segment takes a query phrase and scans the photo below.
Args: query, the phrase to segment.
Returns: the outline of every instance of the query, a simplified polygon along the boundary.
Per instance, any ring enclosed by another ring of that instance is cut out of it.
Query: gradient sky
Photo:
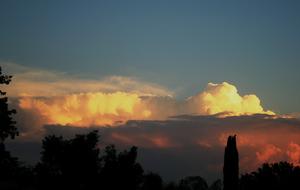
[[[101,1],[53,0],[49,1],[31,0],[0,0],[0,64],[5,74],[14,74],[12,84],[3,87],[8,94],[11,107],[17,109],[16,120],[20,135],[8,145],[12,153],[28,163],[36,162],[39,158],[42,137],[49,134],[63,135],[69,137],[77,133],[87,132],[95,128],[99,129],[103,144],[115,144],[121,148],[136,145],[140,148],[140,160],[145,168],[160,173],[168,180],[190,175],[199,175],[213,179],[221,177],[224,148],[228,135],[237,133],[241,172],[255,170],[261,163],[286,160],[300,167],[300,62],[300,1],[296,0],[216,0],[199,1],[183,0],[179,1],[147,0],[106,0]]]
[[[111,75],[134,76],[146,81],[157,83],[175,91],[178,98],[184,98],[197,92],[209,82],[217,82],[228,81],[238,86],[242,94],[249,93],[256,93],[261,99],[265,107],[281,113],[299,112],[300,80],[300,52],[300,2],[283,0],[221,1],[139,1],[116,1],[89,1],[89,3],[73,0],[36,1],[30,0],[25,1],[3,0],[0,4],[0,60],[28,66],[65,72],[90,78]]]

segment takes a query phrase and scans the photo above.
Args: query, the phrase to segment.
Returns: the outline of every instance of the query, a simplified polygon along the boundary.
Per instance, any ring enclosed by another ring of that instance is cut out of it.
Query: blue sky
[[[13,62],[22,65],[50,70],[61,71],[89,78],[117,75],[135,77],[145,81],[157,83],[175,91],[180,99],[194,94],[204,88],[208,82],[218,82],[227,81],[236,85],[242,94],[254,93],[260,97],[264,107],[281,113],[298,112],[300,104],[300,87],[299,83],[300,59],[300,2],[284,0],[222,1],[142,1],[77,1],[56,0],[52,1],[29,1],[2,0],[0,4],[0,60],[4,62]]]

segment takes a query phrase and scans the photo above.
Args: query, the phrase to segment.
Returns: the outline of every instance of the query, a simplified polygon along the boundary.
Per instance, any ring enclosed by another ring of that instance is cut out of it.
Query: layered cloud
[[[71,76],[61,73],[29,68],[14,64],[8,64],[4,65],[14,74],[14,79],[12,84],[3,89],[8,91],[10,96],[17,98],[18,102],[17,104],[18,108],[25,112],[35,114],[35,117],[42,118],[44,124],[49,124],[70,125],[82,127],[99,126],[115,126],[123,123],[129,120],[166,119],[172,116],[184,114],[209,115],[213,115],[217,114],[220,117],[239,115],[264,114],[274,115],[273,111],[264,110],[258,97],[253,94],[241,96],[235,86],[226,82],[218,84],[208,83],[207,87],[201,92],[184,100],[177,100],[173,97],[174,93],[170,90],[159,85],[143,82],[136,79],[126,77],[116,76],[107,77],[100,80],[89,80]]]
[[[56,124],[65,125],[69,124],[83,127],[109,125],[113,126],[131,120],[158,119],[166,119],[172,116],[182,114],[213,115],[218,114],[223,117],[237,115],[266,114],[274,115],[273,111],[264,111],[257,96],[251,95],[240,96],[237,91],[236,87],[228,83],[224,82],[220,84],[215,84],[209,83],[206,89],[202,92],[183,101],[178,101],[170,97],[154,96],[142,96],[136,93],[130,92],[115,92],[111,93],[97,92],[80,93],[56,96],[40,97],[21,97],[19,101],[19,107],[24,110],[33,110],[37,113],[40,113],[39,117],[45,118],[45,124]]]
[[[141,96],[173,96],[173,92],[159,85],[142,81],[132,77],[116,76],[95,77],[94,79],[89,79],[85,76],[81,76],[71,75],[66,73],[28,67],[13,63],[1,63],[2,66],[5,73],[12,74],[13,78],[11,85],[3,86],[4,90],[9,92],[9,96],[14,97],[26,96],[33,97],[46,97],[57,96],[80,93],[99,92],[106,93],[110,93],[118,91],[137,94]]]

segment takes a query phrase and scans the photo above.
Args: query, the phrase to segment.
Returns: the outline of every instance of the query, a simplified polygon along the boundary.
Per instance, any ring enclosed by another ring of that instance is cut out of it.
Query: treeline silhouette
[[[151,172],[145,172],[142,166],[137,161],[138,149],[134,146],[126,150],[119,152],[114,145],[106,146],[101,153],[98,146],[99,136],[97,131],[93,131],[87,134],[76,135],[73,139],[65,139],[61,136],[50,135],[45,137],[42,142],[42,149],[40,161],[35,166],[27,166],[20,162],[18,158],[12,156],[5,146],[5,141],[8,137],[12,139],[19,134],[12,116],[17,111],[8,109],[8,99],[5,92],[0,90],[0,190],[46,190],[58,189],[83,190],[87,189],[108,190],[194,190],[260,190],[264,189],[281,190],[300,189],[300,167],[284,162],[269,164],[264,164],[254,172],[239,175],[239,159],[236,141],[236,136],[229,136],[225,150],[223,172],[223,181],[217,180],[209,186],[205,180],[199,176],[192,176],[186,177],[176,182],[165,183],[159,174]],[[10,83],[12,76],[2,74],[0,66],[0,85],[7,85]]]
[[[42,143],[42,149],[40,161],[34,167],[26,167],[19,162],[17,158],[12,157],[9,152],[5,150],[5,146],[0,146],[0,189],[93,189],[120,189],[143,190],[178,190],[205,190],[210,189],[215,190],[221,189],[221,180],[217,181],[209,188],[207,183],[201,176],[193,176],[184,178],[177,183],[164,183],[160,175],[150,172],[145,172],[141,165],[137,161],[137,147],[131,147],[130,149],[118,152],[114,145],[106,146],[101,156],[98,146],[99,137],[96,130],[84,135],[77,135],[71,139],[65,139],[61,136],[52,135],[45,137]]]
[[[270,164],[263,164],[257,171],[238,176],[236,168],[238,164],[236,159],[228,159],[226,155],[232,153],[230,149],[235,147],[235,137],[230,137],[226,147],[224,159],[224,177],[223,181],[217,180],[209,186],[205,180],[199,176],[191,176],[183,178],[176,183],[175,182],[165,183],[159,174],[149,172],[145,172],[141,165],[137,162],[137,147],[132,147],[119,153],[113,145],[106,146],[102,155],[98,147],[99,136],[96,130],[84,135],[77,135],[71,139],[65,139],[61,136],[57,136],[53,135],[45,137],[42,143],[42,149],[40,161],[36,165],[31,167],[25,166],[14,157],[13,158],[2,143],[0,147],[0,189],[104,189],[121,189],[144,190],[214,190],[229,189],[229,187],[242,190],[269,189],[281,190],[290,189],[300,189],[300,168],[286,162]],[[234,151],[233,157],[237,157],[237,152]],[[234,170],[230,169],[233,165]],[[222,187],[224,182],[224,189]]]

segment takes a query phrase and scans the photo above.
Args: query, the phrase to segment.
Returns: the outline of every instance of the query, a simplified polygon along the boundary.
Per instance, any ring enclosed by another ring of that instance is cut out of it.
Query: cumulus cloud
[[[130,78],[112,76],[99,81],[95,80],[87,80],[69,76],[63,73],[52,72],[24,67],[14,64],[8,64],[8,68],[14,71],[14,83],[6,89],[11,95],[17,98],[17,108],[24,112],[33,114],[45,124],[49,124],[70,125],[82,127],[99,126],[117,126],[129,120],[141,120],[154,119],[163,120],[176,115],[188,114],[205,115],[216,115],[223,117],[238,115],[265,114],[274,115],[274,111],[264,110],[257,95],[247,95],[241,96],[234,85],[225,82],[218,84],[209,83],[203,91],[185,100],[175,100],[171,91],[158,85],[137,81]]]
[[[238,92],[237,88],[233,85],[226,82],[224,82],[220,84],[209,83],[204,91],[196,95],[191,97],[187,100],[188,102],[189,109],[193,112],[197,114],[209,115],[221,113],[223,112],[225,114],[222,116],[231,115],[238,115],[253,114],[257,113],[274,115],[274,112],[267,110],[266,112],[261,105],[260,100],[257,96],[252,94],[248,95],[241,96]]]
[[[257,97],[253,95],[240,96],[234,86],[225,82],[220,84],[208,84],[207,89],[195,96],[191,97],[184,101],[180,101],[168,96],[142,96],[136,93],[119,91],[110,93],[99,92],[77,93],[64,95],[54,96],[38,97],[26,96],[19,98],[18,107],[23,110],[35,112],[37,118],[44,118],[44,124],[51,124],[70,125],[82,127],[99,126],[117,126],[129,120],[143,120],[156,119],[163,120],[176,115],[188,114],[205,115],[213,115],[218,114],[219,117],[226,117],[236,115],[267,114],[275,114],[270,111],[264,111]]]
[[[120,92],[110,93],[99,93],[85,93],[61,96],[57,96],[49,98],[38,98],[24,97],[19,100],[19,108],[26,110],[35,110],[38,115],[37,117],[41,117],[45,119],[45,124],[58,124],[65,125],[69,124],[81,127],[115,125],[128,120],[135,119],[146,119],[151,116],[151,111],[146,108],[141,102],[141,98],[137,94]]]

